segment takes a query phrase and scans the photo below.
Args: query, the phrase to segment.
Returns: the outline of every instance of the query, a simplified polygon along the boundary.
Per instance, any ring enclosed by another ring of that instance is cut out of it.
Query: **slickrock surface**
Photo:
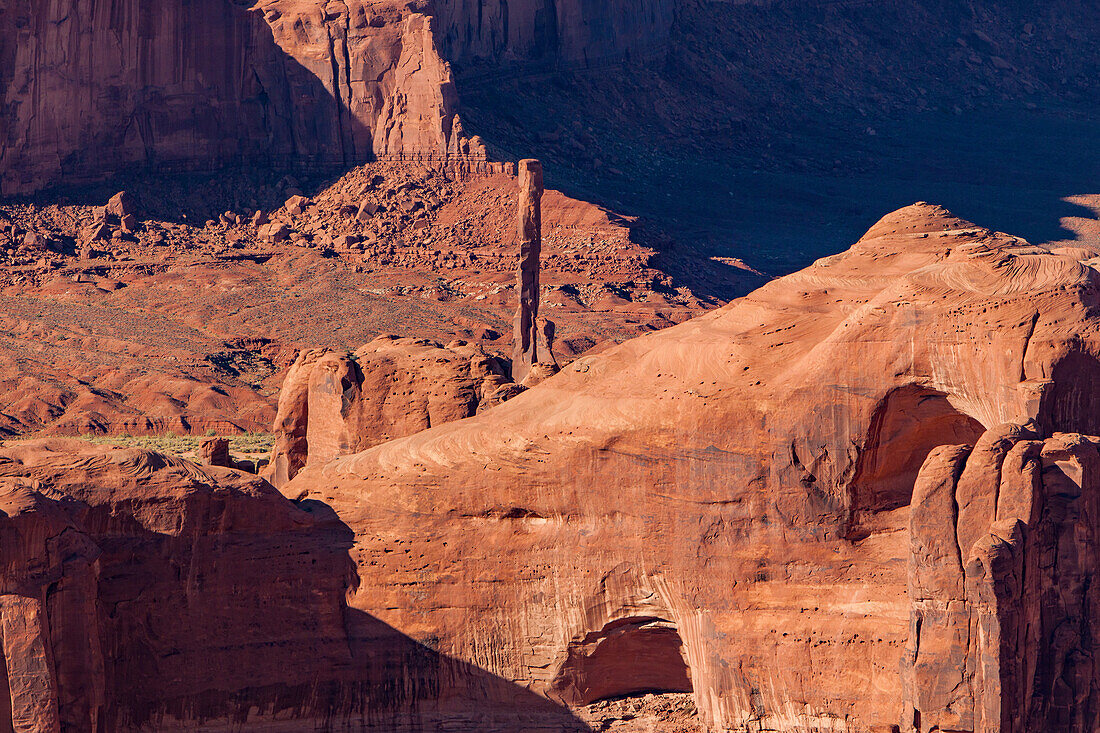
[[[154,454],[67,442],[27,443],[0,450],[0,635],[13,722],[31,729],[279,730],[692,731],[1093,731],[1100,717],[1089,620],[1099,611],[1089,578],[1100,559],[1092,531],[1100,452],[1100,320],[1096,254],[1083,248],[1054,252],[967,223],[934,206],[919,204],[887,216],[852,248],[692,321],[577,360],[557,375],[492,409],[325,462],[311,460],[279,493],[259,477]],[[302,357],[290,386],[329,405],[320,445],[348,434],[337,404],[354,361],[331,354]],[[371,343],[358,358],[379,363],[417,343],[401,339]],[[467,347],[419,345],[424,357]]]
[[[258,478],[143,451],[91,447],[76,441],[53,441],[0,450],[0,640],[3,648],[0,682],[15,730],[214,731],[233,729],[276,731],[333,730],[412,731],[450,726],[465,730],[583,730],[583,724],[567,710],[434,650],[430,635],[414,639],[346,605],[346,595],[357,581],[347,553],[352,533],[328,508],[309,501],[296,506]]]
[[[1098,276],[1088,251],[1054,253],[962,221],[939,208],[922,203],[887,216],[851,249],[772,283],[718,311],[575,362],[559,374],[495,409],[304,470],[282,491],[327,503],[356,534],[351,553],[361,581],[349,604],[403,631],[432,635],[440,651],[571,705],[654,687],[677,691],[689,680],[703,725],[722,730],[989,730],[997,719],[1004,730],[1094,730],[1097,681],[1086,624],[1094,601],[1084,578],[1097,556],[1088,525],[1097,440],[1055,433],[1097,434],[1100,337]]]
[[[499,403],[519,392],[507,373],[507,364],[476,346],[458,342],[444,346],[426,339],[402,338],[387,335],[379,337],[350,354],[323,350],[306,350],[299,354],[284,380],[274,424],[275,442],[268,479],[277,486],[284,485],[309,463],[323,464],[333,458],[358,452],[391,439],[406,436],[443,423],[472,416],[484,407]]]
[[[118,188],[93,189],[81,197],[97,204],[0,205],[0,394],[0,434],[142,433],[268,430],[274,416],[279,386],[298,349],[323,348],[354,350],[381,333],[412,335],[447,343],[456,338],[481,344],[488,352],[511,356],[510,329],[514,307],[516,179],[509,174],[469,175],[392,163],[374,163],[336,178],[305,182],[258,172],[214,178],[145,180],[131,190],[142,218],[136,233],[122,232],[118,216],[102,209]],[[543,307],[558,324],[558,354],[567,359],[589,349],[682,321],[715,303],[695,296],[650,263],[655,253],[634,223],[551,190],[544,196]],[[287,234],[277,241],[264,235],[280,225]]]

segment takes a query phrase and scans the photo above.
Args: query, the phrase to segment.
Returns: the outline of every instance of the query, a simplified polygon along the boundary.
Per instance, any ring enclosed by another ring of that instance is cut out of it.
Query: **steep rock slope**
[[[454,91],[448,66],[437,54],[429,17],[407,11],[401,4],[295,2],[288,0],[261,3],[251,9],[227,0],[155,3],[16,0],[0,19],[4,39],[0,57],[8,61],[0,75],[3,98],[0,158],[3,194],[26,193],[54,183],[101,177],[131,167],[218,167],[235,161],[266,162],[290,160],[341,165],[378,155],[439,157],[469,151],[454,128]]]
[[[432,635],[442,651],[570,705],[650,689],[692,689],[704,723],[717,729],[878,731],[941,728],[983,730],[974,711],[1014,705],[1009,687],[998,687],[996,665],[1016,665],[1011,648],[1027,647],[1027,660],[1052,643],[1062,659],[1087,660],[1093,642],[1044,621],[1042,640],[1011,636],[1010,619],[1027,617],[1030,600],[1015,608],[1000,578],[1009,570],[970,571],[970,550],[987,532],[1016,543],[982,516],[1029,521],[1025,486],[1001,509],[991,471],[1014,441],[1061,431],[1096,434],[1100,341],[1098,277],[1088,250],[1049,251],[963,221],[936,207],[919,204],[884,218],[855,246],[705,316],[576,362],[562,373],[485,414],[430,430],[301,472],[283,493],[324,501],[355,531],[354,556],[361,582],[350,604],[396,627]],[[1044,681],[1030,704],[1033,731],[1065,721],[1072,731],[1092,730],[1097,679],[1085,661],[1039,665]],[[950,668],[976,641],[914,642],[969,628],[967,620],[944,620],[925,637],[919,621],[953,598],[970,599],[974,624],[1002,618],[1004,648],[986,638],[976,672],[967,667],[968,703],[957,705],[938,691],[936,664]],[[925,502],[941,445],[976,445],[955,492],[960,508],[957,538],[948,517],[930,522],[917,508]],[[1029,599],[1056,585],[1071,600],[1089,597],[1074,579],[1095,561],[1095,548],[1084,536],[1075,559],[1032,582]],[[959,596],[960,574],[952,569],[921,581],[925,559],[948,555],[958,546],[975,589]],[[1051,462],[1089,496],[1096,479],[1051,454]],[[1061,478],[1046,474],[1032,494],[1057,505]],[[1048,529],[1032,535],[1031,559],[1055,546]],[[1079,521],[1056,512],[1049,521],[1087,527],[1087,499]],[[1088,439],[1074,439],[1087,466],[1096,450]],[[944,550],[919,550],[929,531]],[[1067,618],[1084,601],[1067,600]]]

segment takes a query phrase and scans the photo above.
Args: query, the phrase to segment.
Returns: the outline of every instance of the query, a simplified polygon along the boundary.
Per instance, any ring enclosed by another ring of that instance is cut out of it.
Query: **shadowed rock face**
[[[910,628],[902,669],[906,699],[903,730],[1048,731],[1094,731],[1100,718],[1096,697],[1100,672],[1093,663],[1091,626],[1100,602],[1089,578],[1100,560],[1094,526],[1100,492],[1098,438],[1058,432],[1044,441],[1020,426],[1004,425],[987,431],[975,446],[942,446],[931,453],[917,479],[910,516],[909,592]]]
[[[147,2],[124,0],[104,2],[13,0],[0,22],[0,195],[30,193],[52,184],[98,178],[129,168],[216,168],[235,161],[264,162],[294,161],[340,165],[388,156],[479,161],[486,156],[481,141],[463,136],[448,58],[497,62],[536,60],[575,64],[615,59],[656,49],[667,36],[675,3],[671,0],[637,0],[614,4],[569,0],[534,0],[518,3],[444,2],[438,9],[405,2],[266,0],[256,4],[218,0]]]
[[[429,635],[417,641],[346,605],[345,596],[357,581],[347,553],[352,533],[326,507],[313,501],[294,505],[256,477],[135,450],[111,450],[69,442],[27,444],[0,452],[0,685],[12,707],[0,710],[16,731],[85,730],[358,730],[401,731],[435,729],[443,723],[481,730],[584,730],[567,711],[465,663],[438,654]]]
[[[591,356],[492,410],[377,445],[358,454],[309,463],[278,494],[260,479],[135,451],[29,445],[0,452],[4,523],[0,536],[0,626],[13,720],[80,726],[103,720],[108,730],[251,728],[554,730],[583,729],[564,707],[644,692],[691,690],[704,725],[732,731],[1094,731],[1100,687],[1090,626],[1098,605],[1091,577],[1100,561],[1094,535],[1100,438],[1089,437],[1100,346],[1098,277],[1088,251],[1051,252],[960,220],[924,203],[889,215],[853,247],[705,316]],[[317,377],[343,386],[340,370]]]
[[[454,91],[449,68],[437,54],[430,19],[397,3],[385,7],[363,2],[321,4],[291,0],[269,0],[252,8],[225,0],[149,3],[126,0],[98,3],[16,0],[0,20],[0,59],[7,61],[0,72],[0,121],[0,194],[28,193],[54,183],[102,177],[130,167],[215,168],[237,161],[345,164],[378,156],[469,156],[472,150],[455,125]]]
[[[284,490],[326,500],[354,532],[360,584],[350,604],[401,629],[431,630],[442,651],[570,704],[630,692],[646,677],[658,688],[683,689],[683,663],[703,721],[715,729],[801,731],[840,726],[841,730],[990,730],[991,715],[1015,715],[1024,729],[1092,730],[1095,688],[1078,610],[1087,613],[1091,591],[1079,580],[1094,561],[1086,489],[1054,488],[1057,478],[1020,453],[1024,443],[1050,455],[1058,441],[1073,441],[1079,463],[1095,452],[1092,439],[1055,437],[1090,429],[1092,376],[1100,371],[1097,274],[1084,252],[1057,254],[961,220],[923,203],[884,218],[850,250],[772,283],[718,311],[587,358],[492,411],[304,470]],[[1023,566],[1057,550],[1060,558],[1013,604],[1008,600]],[[636,665],[618,665],[599,648],[620,638]],[[1036,603],[1056,587],[1066,608],[1039,618]],[[1037,690],[1018,716],[1018,695],[1022,686]],[[1025,525],[1017,532],[995,522],[1015,519]],[[1078,510],[1055,509],[1079,494]],[[1028,666],[1014,657],[1057,660]],[[1060,473],[1081,474],[1059,458]]]

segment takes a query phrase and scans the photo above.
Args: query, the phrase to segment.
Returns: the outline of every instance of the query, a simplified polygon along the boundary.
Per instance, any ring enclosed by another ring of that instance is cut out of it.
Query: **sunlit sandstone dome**
[[[722,309],[577,362],[556,378],[485,414],[429,430],[305,471],[283,493],[324,501],[354,530],[360,585],[350,604],[395,626],[440,640],[436,648],[568,704],[649,688],[677,690],[686,670],[705,722],[718,730],[890,730],[902,720],[905,729],[940,730],[1087,730],[1097,712],[1086,699],[1098,677],[1076,648],[1089,648],[1087,620],[1096,607],[1084,575],[1097,561],[1088,521],[1095,499],[1096,440],[1062,433],[1098,434],[1098,279],[1093,252],[1078,248],[1052,252],[958,219],[939,207],[919,203],[885,217],[848,251],[774,282]],[[1048,555],[1061,532],[1059,558]]]
[[[857,245],[700,318],[576,361],[560,374],[485,412],[305,468],[279,492],[257,477],[139,451],[36,442],[0,451],[3,648],[12,719],[23,729],[102,726],[110,730],[240,730],[367,729],[586,730],[583,705],[632,693],[691,691],[703,724],[718,731],[1093,730],[1097,718],[1089,623],[1098,610],[1089,578],[1100,558],[1091,526],[1097,511],[1097,311],[1097,273],[1087,250],[1047,251],[920,203],[884,218]]]

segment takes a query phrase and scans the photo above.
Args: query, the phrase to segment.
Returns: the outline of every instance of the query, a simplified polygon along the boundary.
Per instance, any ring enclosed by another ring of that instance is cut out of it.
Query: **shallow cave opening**
[[[850,493],[851,538],[859,538],[866,534],[865,521],[873,514],[898,508],[909,504],[917,475],[927,456],[937,445],[974,444],[986,429],[981,423],[952,406],[944,393],[915,385],[909,385],[891,391],[877,406],[872,416],[868,433],[855,467]]]
[[[570,645],[567,658],[552,683],[553,695],[572,706],[587,705],[594,702],[650,693],[692,692],[691,675],[683,653],[683,642],[675,625],[664,619],[649,616],[618,619]]]

